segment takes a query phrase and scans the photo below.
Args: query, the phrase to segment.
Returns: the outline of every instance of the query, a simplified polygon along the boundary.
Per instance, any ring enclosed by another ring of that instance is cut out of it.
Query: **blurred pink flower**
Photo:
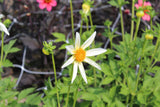
[[[144,12],[144,16],[142,18],[143,20],[150,21],[150,15],[149,15],[145,12],[149,12],[149,9],[148,11],[146,7],[149,6],[151,6],[151,3],[149,2],[143,2],[143,0],[138,0],[138,2],[139,3],[135,4],[135,6],[138,10],[139,7],[143,7],[142,8]]]
[[[37,0],[37,1],[39,4],[39,8],[42,9],[46,8],[48,10],[46,11],[51,11],[53,6],[54,8],[57,4],[56,0]]]

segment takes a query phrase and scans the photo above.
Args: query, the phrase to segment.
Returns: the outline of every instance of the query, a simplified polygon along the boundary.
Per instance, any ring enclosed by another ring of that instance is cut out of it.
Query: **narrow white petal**
[[[79,65],[79,69],[82,76],[82,77],[87,84],[87,80],[84,68],[82,63],[77,64]]]
[[[93,66],[100,70],[101,70],[101,67],[94,61],[89,58],[86,57],[84,60],[84,61]]]
[[[86,51],[86,56],[93,56],[101,54],[107,51],[106,49],[100,48],[96,48],[94,49],[93,49]]]
[[[8,35],[9,35],[9,33],[6,27],[3,23],[0,22],[0,30],[4,32]]]
[[[80,47],[80,35],[77,31],[76,34],[75,47],[76,49]]]
[[[74,45],[70,45],[66,46],[67,51],[69,51],[72,55],[74,50],[75,50],[73,46]]]
[[[71,83],[73,83],[73,82],[75,79],[77,75],[78,67],[78,63],[76,62],[74,62],[73,70],[73,74]]]
[[[75,60],[73,56],[71,57],[63,64],[61,68],[64,68],[72,63],[73,63],[74,59]]]
[[[84,49],[89,46],[90,46],[92,42],[93,42],[96,35],[96,30],[83,44],[83,45],[80,47]]]

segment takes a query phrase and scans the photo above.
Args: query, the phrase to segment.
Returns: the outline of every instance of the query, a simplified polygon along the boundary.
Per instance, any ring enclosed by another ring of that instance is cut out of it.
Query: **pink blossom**
[[[51,11],[53,6],[54,8],[57,4],[56,0],[37,0],[37,1],[39,4],[39,8],[42,9],[46,8],[48,10],[46,11]]]
[[[150,15],[149,15],[145,12],[149,12],[149,9],[148,11],[146,7],[149,6],[151,6],[151,3],[149,2],[143,2],[143,0],[138,0],[138,2],[139,3],[135,4],[135,6],[138,10],[139,7],[143,7],[142,8],[144,12],[144,16],[142,18],[143,20],[150,21]]]

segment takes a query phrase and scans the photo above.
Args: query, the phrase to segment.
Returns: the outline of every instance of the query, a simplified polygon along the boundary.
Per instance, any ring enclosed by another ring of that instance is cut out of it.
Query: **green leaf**
[[[11,99],[15,97],[18,93],[19,92],[9,91],[5,91],[7,92],[3,92],[0,96],[0,98],[5,99]]]
[[[104,78],[100,84],[102,85],[106,85],[110,83],[114,80],[114,78],[110,76],[107,76],[105,79]]]
[[[28,104],[35,105],[36,105],[40,104],[41,98],[38,94],[39,93],[34,93],[36,94],[32,94],[28,96],[27,97],[26,103]]]
[[[143,93],[139,93],[137,96],[137,100],[142,104],[146,104],[146,97],[147,96],[143,95]]]
[[[109,4],[118,8],[119,6],[116,0],[112,0],[108,2]]]
[[[62,33],[55,32],[51,34],[53,35],[53,36],[57,38],[54,42],[66,42],[65,35]]]
[[[104,105],[103,101],[99,100],[95,100],[94,102],[93,100],[92,107],[105,107],[105,103]]]
[[[109,94],[110,98],[113,99],[114,99],[114,98],[116,94],[117,86],[114,86],[110,89]]]
[[[3,61],[2,64],[3,67],[9,67],[13,66],[12,62],[9,60],[7,59]]]
[[[121,89],[120,94],[127,96],[129,93],[129,88],[125,85],[122,84],[121,87],[122,85]]]
[[[112,76],[112,74],[110,70],[109,65],[105,63],[102,63],[101,66],[102,71],[105,75],[110,76]]]
[[[97,99],[97,96],[96,95],[91,93],[83,92],[81,98],[81,99],[85,100],[92,101]]]
[[[5,53],[9,53],[8,52],[14,44],[15,44],[16,40],[11,40],[8,44],[4,45],[4,49],[3,49]]]
[[[9,51],[8,49],[8,53],[14,53],[20,51],[20,49],[15,47],[11,48]]]
[[[20,94],[18,96],[18,101],[22,100],[23,98],[27,98],[25,97],[27,96],[35,90],[34,88],[29,88],[27,89],[26,89],[20,92]]]

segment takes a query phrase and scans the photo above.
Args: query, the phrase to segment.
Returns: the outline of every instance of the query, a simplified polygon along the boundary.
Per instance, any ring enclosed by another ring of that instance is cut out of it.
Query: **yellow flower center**
[[[77,50],[76,50],[74,55],[75,59],[77,62],[81,62],[85,59],[86,55],[86,51],[81,48]]]
[[[84,3],[82,6],[83,12],[87,14],[90,10],[90,5]]]
[[[44,0],[45,3],[50,3],[52,1],[50,0]]]

